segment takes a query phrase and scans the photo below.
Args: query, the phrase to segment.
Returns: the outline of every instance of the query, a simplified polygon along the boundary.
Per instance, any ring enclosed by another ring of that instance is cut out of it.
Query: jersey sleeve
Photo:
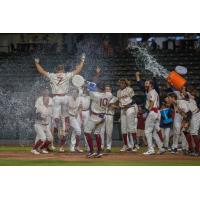
[[[67,72],[66,74],[65,72],[65,77],[69,79],[70,79],[75,75],[74,72]]]
[[[91,92],[93,91],[89,92],[91,100],[97,100],[98,96],[96,92]]]
[[[132,88],[129,88],[128,92],[128,96],[131,97],[135,96],[134,95],[134,92]]]
[[[47,78],[51,79],[50,80],[54,79],[55,75],[55,73],[50,73],[48,71],[47,75]]]
[[[150,93],[149,95],[149,99],[148,97],[149,101],[155,102],[157,99],[155,98],[157,98],[155,94],[154,93]]]

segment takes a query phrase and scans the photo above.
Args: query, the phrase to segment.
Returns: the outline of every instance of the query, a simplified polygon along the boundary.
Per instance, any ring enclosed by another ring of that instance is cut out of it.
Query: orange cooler
[[[170,85],[178,90],[181,90],[183,88],[187,81],[181,76],[177,73],[177,72],[173,71],[172,72],[171,71],[166,79]]]

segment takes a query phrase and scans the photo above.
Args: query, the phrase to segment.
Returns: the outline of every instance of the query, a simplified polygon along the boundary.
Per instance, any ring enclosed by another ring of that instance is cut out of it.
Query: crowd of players
[[[78,87],[73,83],[73,78],[80,74],[85,65],[85,55],[83,54],[80,59],[80,63],[76,66],[74,71],[65,73],[63,65],[57,65],[55,73],[48,73],[41,65],[39,59],[35,59],[35,65],[38,72],[49,79],[52,92],[52,96],[47,89],[43,90],[42,96],[38,98],[35,105],[36,111],[36,117],[35,126],[36,138],[35,143],[31,151],[33,154],[48,153],[50,149],[54,149],[53,142],[53,131],[58,130],[60,141],[59,151],[64,153],[64,147],[66,143],[66,137],[70,134],[70,151],[83,153],[82,146],[80,142],[81,135],[83,135],[88,158],[97,157],[101,157],[104,151],[109,154],[112,150],[113,119],[116,109],[120,109],[120,113],[121,130],[123,141],[123,146],[120,151],[123,152],[130,151],[137,152],[142,144],[147,146],[147,150],[143,153],[144,155],[163,154],[167,151],[176,154],[180,146],[184,155],[199,156],[200,140],[199,141],[200,118],[200,113],[196,101],[196,90],[192,87],[184,87],[181,91],[177,91],[170,87],[163,91],[159,91],[155,79],[151,80],[146,80],[143,84],[140,78],[140,73],[136,71],[136,83],[144,93],[145,97],[145,105],[141,105],[136,98],[128,80],[122,78],[118,82],[119,88],[115,97],[112,93],[112,89],[110,85],[106,85],[97,80],[102,70],[97,66],[96,73],[92,78],[93,83],[86,81],[82,86]],[[96,142],[96,151],[94,150],[93,139],[94,134]],[[106,142],[104,137],[106,135]],[[155,150],[157,146],[158,151]]]

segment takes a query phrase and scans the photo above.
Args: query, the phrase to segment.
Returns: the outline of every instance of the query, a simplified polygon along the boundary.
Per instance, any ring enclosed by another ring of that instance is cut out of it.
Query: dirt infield
[[[166,162],[172,161],[176,162],[185,161],[190,161],[194,162],[196,161],[200,161],[200,157],[197,157],[185,156],[180,153],[173,155],[171,153],[167,152],[166,154],[162,155],[156,155],[146,156],[139,153],[128,152],[124,153],[116,153],[104,154],[104,156],[100,158],[97,158],[89,159],[86,157],[86,153],[61,153],[55,152],[47,154],[34,155],[28,152],[13,152],[9,151],[11,152],[0,152],[0,158],[2,159],[6,159],[27,160],[49,160],[74,161],[80,162],[83,161],[85,162],[90,161],[98,161],[96,160],[103,162],[142,162],[153,162],[151,161]]]

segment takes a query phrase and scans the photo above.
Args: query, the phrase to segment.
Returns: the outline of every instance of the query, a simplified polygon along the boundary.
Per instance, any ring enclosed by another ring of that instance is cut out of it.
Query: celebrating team
[[[78,87],[73,83],[72,79],[78,74],[80,74],[84,66],[85,58],[84,54],[80,58],[80,63],[76,66],[74,71],[65,73],[63,65],[57,65],[55,73],[50,73],[44,70],[40,63],[40,59],[35,59],[35,65],[38,72],[49,79],[52,91],[52,99],[49,95],[48,91],[44,90],[42,96],[37,99],[35,107],[36,109],[36,118],[35,125],[36,139],[32,150],[32,154],[48,153],[50,148],[54,148],[53,143],[53,133],[57,128],[60,138],[60,151],[64,153],[64,146],[66,142],[66,138],[71,130],[70,152],[84,152],[81,148],[80,141],[81,134],[83,133],[85,146],[88,153],[88,158],[97,157],[101,157],[105,145],[107,153],[111,152],[112,144],[113,120],[115,109],[120,109],[121,113],[120,119],[121,123],[121,131],[124,144],[120,152],[132,151],[134,152],[139,150],[138,130],[139,124],[145,120],[143,140],[147,143],[148,148],[144,155],[151,155],[155,154],[155,145],[159,148],[157,154],[162,154],[169,150],[173,153],[177,153],[179,141],[181,139],[183,153],[188,155],[199,156],[199,145],[200,113],[196,102],[194,89],[190,87],[187,91],[184,87],[181,91],[175,91],[170,88],[171,92],[163,96],[160,107],[160,99],[156,85],[154,80],[148,80],[142,85],[139,73],[136,73],[136,80],[145,93],[146,104],[144,110],[139,104],[136,98],[128,80],[124,79],[119,80],[119,89],[116,98],[112,93],[112,87],[101,83],[97,80],[101,70],[98,66],[93,80],[95,87],[90,87],[91,85],[86,81],[82,86]],[[93,134],[95,135],[97,151],[94,152],[93,141]],[[173,138],[172,144],[170,147],[170,133]],[[106,146],[104,143],[104,136],[106,132]]]

